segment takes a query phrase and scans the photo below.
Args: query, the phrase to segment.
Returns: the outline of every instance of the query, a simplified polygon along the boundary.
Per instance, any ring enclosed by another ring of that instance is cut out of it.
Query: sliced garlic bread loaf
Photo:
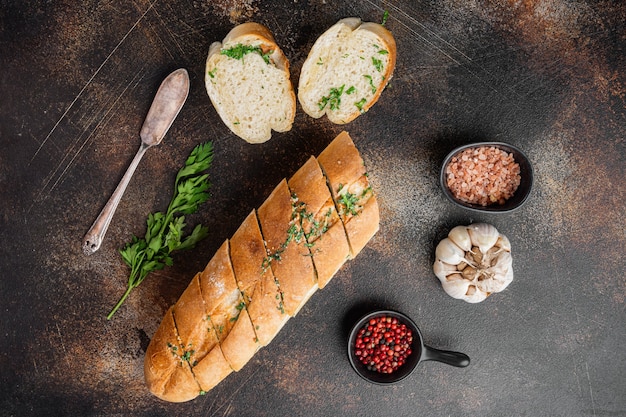
[[[194,277],[175,305],[168,310],[147,349],[144,364],[145,379],[149,390],[163,400],[174,402],[188,401],[210,390],[233,371],[239,371],[260,348],[269,344],[290,317],[294,316],[318,288],[323,288],[346,260],[357,254],[378,229],[378,206],[366,178],[362,159],[348,134],[342,132],[317,159],[312,156],[289,180],[283,179],[257,211],[253,210],[229,240],[225,241],[208,263],[205,269]],[[345,189],[336,184],[345,184]]]
[[[302,67],[298,88],[298,98],[305,112],[316,119],[326,115],[331,122],[338,124],[348,123],[369,109],[379,98],[383,90],[391,78],[395,67],[396,55],[396,43],[391,33],[382,25],[371,22],[363,22],[358,18],[345,18],[336,23],[317,39]]]
[[[237,26],[230,31],[222,42],[215,42],[210,46],[206,62],[205,87],[212,103],[223,121],[233,133],[250,143],[263,143],[271,138],[272,131],[283,132],[290,130],[295,116],[296,102],[294,90],[290,79],[289,62],[275,41],[269,29],[257,23],[249,22]]]

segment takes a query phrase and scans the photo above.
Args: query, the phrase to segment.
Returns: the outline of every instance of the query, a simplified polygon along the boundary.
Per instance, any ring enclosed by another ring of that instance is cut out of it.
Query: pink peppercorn
[[[413,341],[412,332],[405,324],[399,322],[397,318],[384,316],[370,319],[369,322],[358,331],[355,343],[355,356],[371,371],[388,374],[393,372],[403,365],[408,357],[412,352],[411,346]]]

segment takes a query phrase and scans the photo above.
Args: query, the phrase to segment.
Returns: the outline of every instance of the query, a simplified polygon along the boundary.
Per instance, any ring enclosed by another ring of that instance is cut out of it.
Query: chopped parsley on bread
[[[374,105],[392,76],[396,59],[396,43],[391,33],[381,24],[370,22],[363,22],[358,18],[351,17],[340,20],[317,39],[302,67],[298,88],[298,99],[304,111],[312,117],[319,118],[326,115],[330,121],[336,124],[345,124],[355,119]]]
[[[296,99],[290,77],[289,62],[275,41],[269,29],[259,23],[249,22],[234,27],[221,42],[215,42],[210,46],[206,62],[205,83],[207,92],[212,103],[222,120],[233,133],[250,143],[264,143],[272,137],[272,130],[278,132],[290,131],[295,117]]]

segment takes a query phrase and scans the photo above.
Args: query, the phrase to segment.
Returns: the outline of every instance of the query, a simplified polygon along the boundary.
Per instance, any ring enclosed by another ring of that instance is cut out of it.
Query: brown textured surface
[[[18,2],[0,7],[0,142],[0,232],[0,305],[3,313],[0,322],[0,415],[246,415],[265,416],[318,415],[522,415],[597,416],[626,414],[625,279],[622,257],[626,251],[626,142],[626,4],[607,1],[369,1],[363,2],[218,0],[103,2]],[[316,155],[344,128],[350,132],[366,163],[381,209],[381,230],[355,260],[347,264],[243,370],[228,377],[208,395],[185,404],[168,404],[149,394],[143,382],[143,358],[149,340],[166,312],[226,238],[234,233],[251,209],[260,205],[282,178],[291,176],[312,154]],[[253,19],[268,26],[291,61],[293,81],[316,37],[339,19],[350,15],[379,22],[385,9],[391,13],[387,25],[398,41],[398,60],[393,79],[377,104],[364,116],[341,128],[298,112],[292,131],[253,147],[226,130],[209,101],[202,84],[205,55],[211,42],[222,39],[234,24]],[[196,143],[211,139],[215,146],[212,198],[202,211],[188,220],[208,224],[211,236],[193,251],[176,255],[174,266],[147,278],[109,323],[104,318],[123,292],[128,272],[116,251],[134,234],[143,233],[147,213],[166,207],[176,170]],[[532,198],[518,212],[497,216],[480,216],[452,208],[437,187],[439,163],[453,146],[479,140],[500,140],[526,150],[534,165],[536,180]],[[465,370],[427,361],[402,383],[386,389],[365,384],[348,366],[344,343],[350,320],[369,306],[397,307],[417,321],[429,345],[466,352],[473,360]],[[488,220],[511,239],[516,277],[508,289],[475,306],[445,296],[431,270],[434,245],[455,225]],[[81,240],[138,149],[140,127],[158,85],[167,74],[180,66],[189,70],[191,81],[190,97],[162,144],[146,153],[120,205],[100,251],[88,258],[81,253]]]

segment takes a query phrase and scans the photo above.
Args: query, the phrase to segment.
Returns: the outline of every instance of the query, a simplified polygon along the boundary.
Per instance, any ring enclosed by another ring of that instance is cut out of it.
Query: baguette
[[[205,86],[210,99],[218,114],[229,129],[238,136],[250,143],[263,143],[271,138],[271,131],[284,132],[291,129],[295,117],[296,99],[290,77],[289,62],[277,44],[268,28],[257,23],[249,22],[234,27],[221,42],[214,42],[210,47],[206,61]]]
[[[365,112],[376,103],[385,87],[392,77],[396,60],[396,45],[393,35],[382,25],[371,22],[363,22],[357,17],[341,19],[317,39],[303,64],[298,85],[298,99],[304,111],[312,117],[319,118],[326,115],[330,121],[336,124],[346,124]]]
[[[355,256],[378,229],[378,205],[367,179],[363,162],[349,135],[343,132],[317,158],[311,157],[289,180],[283,179],[257,211],[253,209],[230,239],[224,242],[203,270],[194,277],[177,302],[169,309],[149,344],[144,361],[145,380],[149,390],[159,398],[172,402],[188,401],[210,390],[231,373],[240,370],[260,348],[267,346],[289,319],[295,315],[318,288],[324,288],[345,261]]]

